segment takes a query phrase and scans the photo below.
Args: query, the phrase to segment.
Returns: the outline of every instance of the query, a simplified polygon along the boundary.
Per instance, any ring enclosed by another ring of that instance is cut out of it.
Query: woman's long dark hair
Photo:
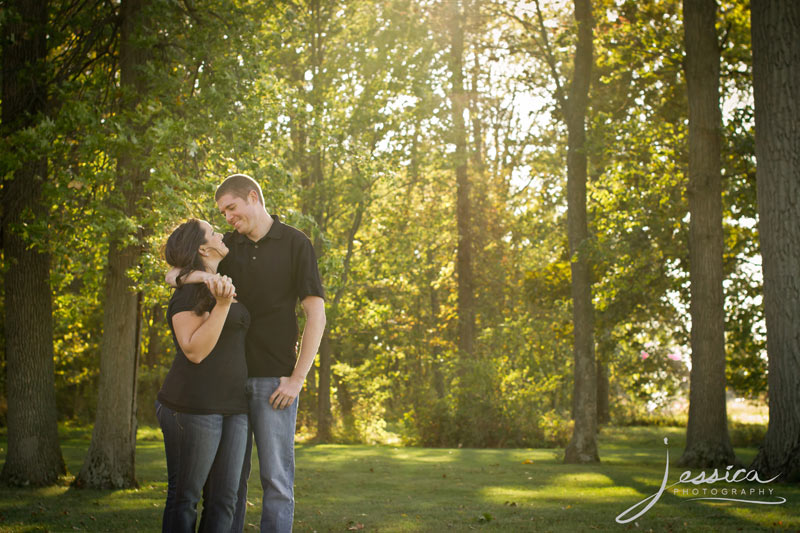
[[[164,250],[164,255],[168,265],[181,269],[175,281],[178,287],[182,287],[185,277],[192,271],[205,271],[205,266],[199,253],[199,247],[206,243],[205,233],[198,219],[190,219],[177,227],[168,238]],[[196,304],[193,310],[198,316],[214,307],[215,299],[205,284],[202,284]]]

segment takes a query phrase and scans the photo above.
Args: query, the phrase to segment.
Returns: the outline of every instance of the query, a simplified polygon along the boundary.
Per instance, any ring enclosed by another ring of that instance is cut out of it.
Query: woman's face
[[[223,243],[222,234],[214,230],[214,228],[208,223],[204,221],[199,222],[203,226],[205,237],[205,242],[200,249],[205,250],[209,258],[213,258],[215,254],[222,258],[226,256],[228,252],[228,247]]]

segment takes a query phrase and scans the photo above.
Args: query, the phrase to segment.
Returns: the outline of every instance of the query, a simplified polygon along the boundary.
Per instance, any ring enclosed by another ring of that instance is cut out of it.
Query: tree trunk
[[[435,262],[434,257],[434,248],[428,247],[426,251],[426,266],[427,286],[429,290],[430,320],[430,324],[432,329],[439,319],[441,307],[435,281],[438,275],[438,266]],[[427,344],[430,348],[431,354],[431,365],[433,376],[433,382],[436,399],[441,401],[445,396],[445,384],[443,366],[441,360],[441,348],[440,343],[430,338]]]
[[[689,253],[690,257],[692,367],[690,377],[690,400],[686,448],[679,462],[683,466],[706,468],[726,466],[735,462],[727,427],[725,388],[724,314],[723,279],[723,236],[721,190],[719,80],[720,56],[715,27],[716,13],[716,0],[684,0],[684,38],[686,53],[685,65],[689,108],[689,169],[688,192],[690,215]]]
[[[136,437],[136,375],[140,345],[141,299],[132,289],[132,283],[126,272],[138,268],[141,253],[140,234],[135,244],[127,244],[129,235],[120,232],[111,236],[106,277],[97,414],[90,447],[83,466],[75,481],[76,486],[94,488],[125,488],[137,486],[134,461]],[[143,0],[124,0],[121,6],[122,25],[120,48],[120,76],[123,93],[122,112],[131,115],[129,127],[139,134],[143,134],[143,125],[134,123],[136,119],[136,105],[147,90],[144,68],[148,60],[148,51],[141,43],[141,36],[151,29],[146,27]],[[141,156],[129,149],[117,157],[116,194],[121,195],[122,215],[135,218],[143,184],[147,174],[140,166]]]
[[[464,113],[469,97],[464,88],[463,57],[464,41],[464,16],[460,1],[454,0],[449,3],[451,11],[448,15],[451,45],[450,50],[451,89],[450,96],[453,123],[452,136],[455,147],[454,161],[457,195],[456,210],[458,239],[456,263],[458,322],[458,348],[464,356],[471,357],[474,353],[475,323],[475,303],[473,274],[470,182],[468,172],[467,135],[464,117]]]
[[[35,244],[20,231],[24,225],[32,225],[48,215],[41,194],[48,173],[47,158],[26,159],[13,172],[13,177],[4,183],[2,201],[2,221],[3,253],[8,268],[5,274],[5,310],[4,333],[5,337],[8,449],[0,480],[15,485],[46,485],[55,483],[66,471],[58,440],[54,379],[52,307],[50,280],[50,259],[46,242]],[[2,132],[4,137],[34,125],[47,109],[47,83],[44,64],[47,54],[46,40],[48,3],[42,0],[20,0],[9,4],[4,11],[2,37]]]
[[[609,366],[607,361],[601,360],[597,360],[597,423],[601,425],[608,424],[610,421],[609,396]]]
[[[326,328],[320,346],[318,414],[318,423],[317,440],[322,442],[330,440],[333,420],[331,408],[331,381],[332,375],[331,371],[333,355],[332,344],[329,333],[330,330]],[[343,263],[343,268],[340,286],[329,305],[329,315],[334,322],[338,314],[338,307],[347,285],[352,257],[354,250],[355,238],[362,221],[365,208],[364,201],[357,205],[353,220],[347,236],[347,249]]]
[[[568,205],[568,236],[571,259],[571,287],[574,334],[574,428],[571,440],[565,451],[564,461],[568,463],[599,462],[596,439],[597,423],[597,410],[596,373],[593,330],[594,326],[589,259],[587,247],[589,240],[586,206],[587,163],[585,121],[592,64],[593,60],[592,11],[590,0],[574,0],[576,20],[578,24],[578,39],[576,47],[574,72],[565,111],[568,131],[568,181],[567,185]]]
[[[335,382],[337,390],[337,398],[342,418],[343,431],[345,435],[352,435],[355,431],[355,419],[353,413],[354,402],[348,386],[347,382],[335,374],[331,375]]]
[[[166,325],[165,309],[161,302],[152,305],[148,312],[143,310],[142,319],[142,350],[137,371],[140,377],[137,381],[137,421],[149,425],[158,425],[157,417],[153,408],[153,403],[162,384],[158,371],[165,354],[165,350],[160,333]],[[142,367],[146,369],[146,375],[141,374]]]
[[[800,88],[800,5],[797,1],[753,0],[751,8],[754,82],[759,230],[763,263],[764,299],[767,333],[769,409],[769,424],[765,439],[751,467],[758,470],[765,479],[780,474],[780,480],[800,482],[800,329],[800,187],[797,180],[800,175],[800,103],[797,98]]]
[[[151,323],[148,328],[147,339],[147,349],[145,354],[143,354],[143,363],[149,366],[159,364],[165,354],[165,348],[162,343],[161,331],[166,325],[165,315],[166,311],[165,307],[160,303],[154,303],[150,309],[150,317]]]
[[[324,71],[327,16],[320,1],[315,0],[309,7],[311,14],[311,21],[308,38],[311,68],[313,73],[313,86],[308,96],[316,116],[312,124],[321,125],[322,106],[324,90],[321,81]],[[316,223],[318,230],[323,234],[326,230],[326,208],[328,201],[324,186],[325,176],[325,147],[322,142],[322,135],[309,135],[307,139],[308,157],[310,164],[310,178],[304,195],[309,201],[304,207],[304,212],[312,216]],[[332,345],[329,332],[335,320],[335,313],[329,313],[328,325],[321,340],[319,351],[318,386],[317,393],[317,440],[323,442],[331,440],[332,414],[331,389]],[[321,237],[314,242],[318,259],[322,259],[326,252],[323,246],[323,241]]]
[[[320,442],[326,442],[330,441],[332,431],[331,392],[331,343],[328,329],[326,328],[320,343],[319,352],[319,376],[317,426],[316,440]]]
[[[331,387],[332,352],[329,326],[325,328],[318,351],[319,359],[319,366],[317,372],[318,383],[317,392],[317,426],[316,441],[321,442],[327,442],[331,440],[333,415],[332,416]],[[317,238],[314,245],[319,260],[324,256],[323,239]],[[329,310],[327,314],[329,325],[335,320],[335,313]],[[317,179],[321,182],[322,177],[318,175]],[[319,168],[321,174],[321,167],[314,167]]]

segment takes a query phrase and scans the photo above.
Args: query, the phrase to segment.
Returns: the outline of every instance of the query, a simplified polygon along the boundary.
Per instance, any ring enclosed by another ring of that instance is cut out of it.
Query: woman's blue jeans
[[[167,496],[162,525],[162,532],[194,532],[197,515],[197,503],[203,496],[203,510],[199,532],[229,532],[231,527],[237,500],[237,494],[248,433],[247,414],[225,415],[201,415],[176,412],[156,401],[156,412],[163,433],[167,463],[168,483]]]

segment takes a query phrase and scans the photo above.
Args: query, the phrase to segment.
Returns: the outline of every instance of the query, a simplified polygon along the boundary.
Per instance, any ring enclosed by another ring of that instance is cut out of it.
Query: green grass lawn
[[[658,490],[664,474],[666,449],[662,439],[668,436],[671,462],[669,483],[675,483],[683,470],[673,466],[683,449],[683,429],[663,427],[604,428],[600,438],[601,464],[589,466],[562,465],[562,450],[540,449],[491,450],[406,448],[388,446],[298,445],[297,452],[295,532],[361,531],[406,532],[452,530],[521,531],[800,531],[800,486],[771,483],[766,485],[719,483],[684,488],[767,488],[788,501],[780,506],[688,500],[692,497],[665,492],[653,508],[633,522],[621,525],[614,522],[617,515]],[[114,491],[77,490],[65,485],[41,489],[0,489],[0,532],[69,531],[159,531],[166,486],[165,459],[158,429],[140,429],[137,456],[138,489]],[[62,428],[62,448],[69,472],[74,474],[81,466],[91,432],[87,429]],[[260,506],[258,477],[251,475],[247,531],[257,531]],[[736,449],[740,460],[746,465],[756,453],[755,448]],[[0,436],[0,461],[4,460],[6,446],[4,436]]]

